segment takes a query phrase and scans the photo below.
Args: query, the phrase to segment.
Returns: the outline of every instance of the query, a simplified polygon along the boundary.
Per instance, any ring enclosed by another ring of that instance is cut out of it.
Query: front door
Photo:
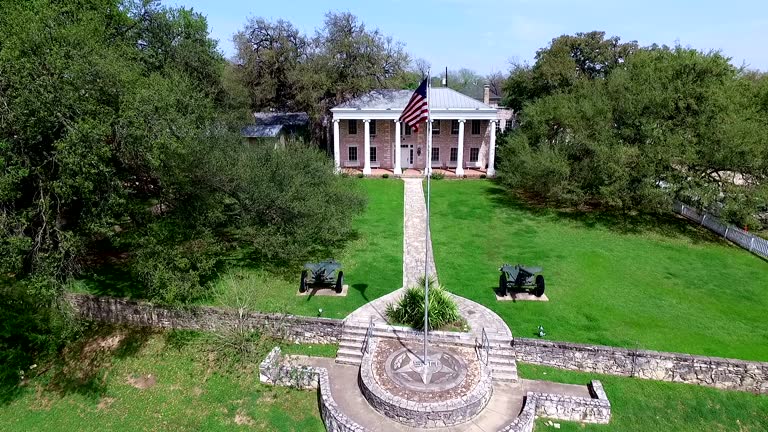
[[[403,144],[405,145],[401,145],[401,160],[402,168],[413,168],[414,164],[414,152],[413,145]]]

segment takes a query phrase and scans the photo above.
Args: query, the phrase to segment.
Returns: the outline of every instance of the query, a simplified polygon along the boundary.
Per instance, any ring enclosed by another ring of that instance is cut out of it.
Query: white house
[[[360,170],[366,175],[370,175],[373,169],[390,171],[395,175],[401,175],[407,169],[424,170],[428,160],[433,170],[442,170],[460,177],[468,174],[494,176],[494,163],[497,126],[499,122],[499,109],[448,88],[430,88],[429,103],[432,122],[432,149],[427,149],[426,124],[417,131],[397,121],[413,93],[411,90],[375,90],[331,109],[333,120],[334,158],[337,168]]]

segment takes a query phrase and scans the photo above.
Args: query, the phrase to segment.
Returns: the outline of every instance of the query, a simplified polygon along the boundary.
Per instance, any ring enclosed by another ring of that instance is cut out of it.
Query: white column
[[[333,119],[333,139],[334,161],[337,173],[340,171],[340,159],[341,161],[340,154],[340,129],[339,125],[340,121],[337,119]]]
[[[465,119],[458,119],[459,126],[458,141],[458,148],[457,163],[455,175],[458,177],[462,177],[464,174],[463,164],[464,154],[464,133]]]
[[[370,156],[370,119],[364,119],[364,162],[363,175],[371,175]]]
[[[497,120],[490,120],[490,139],[489,148],[488,167],[486,173],[487,177],[494,177],[495,175],[494,163],[495,163],[496,137],[496,132]]]
[[[402,175],[401,150],[401,124],[398,120],[394,120],[395,126],[395,158],[394,175]]]

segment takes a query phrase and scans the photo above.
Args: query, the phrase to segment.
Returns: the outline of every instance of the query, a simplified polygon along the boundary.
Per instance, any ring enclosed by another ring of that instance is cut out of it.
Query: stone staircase
[[[515,353],[511,345],[511,338],[505,332],[493,329],[485,329],[489,342],[489,364],[494,381],[517,382],[518,378]],[[362,349],[369,326],[369,322],[363,322],[347,320],[344,324],[336,359],[337,363],[356,365],[360,365],[362,361]],[[430,333],[429,342],[475,349],[481,338],[470,333],[448,332],[441,332],[437,331]],[[396,339],[412,341],[420,341],[424,338],[422,333],[403,327],[393,326],[378,322],[374,322],[371,337]]]

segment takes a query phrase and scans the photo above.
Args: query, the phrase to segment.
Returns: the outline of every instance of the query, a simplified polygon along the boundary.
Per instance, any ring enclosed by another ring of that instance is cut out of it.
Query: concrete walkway
[[[403,287],[408,287],[416,285],[420,277],[423,277],[425,268],[425,251],[428,245],[429,274],[437,278],[431,244],[431,239],[426,242],[426,205],[421,178],[404,178],[405,185],[404,220],[403,283]]]

